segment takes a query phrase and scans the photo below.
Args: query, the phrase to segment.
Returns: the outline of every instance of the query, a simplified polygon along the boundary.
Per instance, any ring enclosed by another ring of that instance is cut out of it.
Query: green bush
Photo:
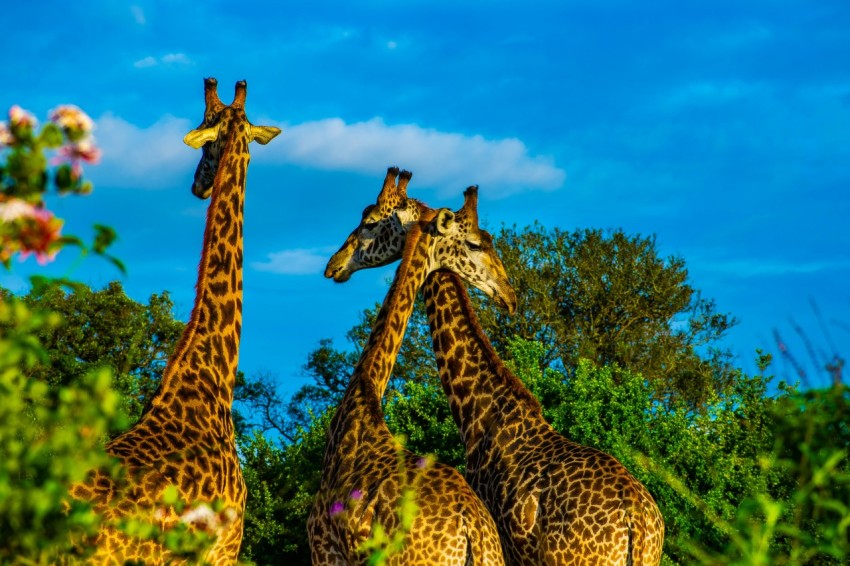
[[[89,371],[74,385],[52,388],[41,381],[27,378],[22,371],[41,361],[45,354],[33,334],[60,322],[56,314],[30,311],[20,300],[8,299],[0,302],[0,322],[9,327],[0,334],[0,474],[0,562],[26,561],[47,564],[72,551],[71,539],[95,532],[100,521],[88,505],[68,499],[68,488],[72,483],[84,480],[89,470],[97,467],[109,469],[115,464],[105,453],[102,445],[107,435],[127,425],[120,408],[121,398],[111,389],[111,373],[104,369]]]
[[[246,506],[244,535],[240,559],[262,564],[310,564],[310,554],[307,536],[306,520],[312,505],[314,495],[319,489],[324,452],[327,442],[327,430],[333,413],[333,409],[314,417],[308,427],[298,429],[293,440],[281,446],[257,432],[239,438],[239,445],[243,460],[243,473],[249,495]]]
[[[558,431],[574,441],[601,449],[617,457],[654,495],[665,519],[667,560],[682,563],[759,565],[778,564],[843,564],[850,556],[850,426],[850,394],[846,388],[803,392],[782,386],[775,397],[768,394],[769,379],[763,372],[752,377],[739,372],[734,380],[707,400],[705,411],[695,411],[686,403],[676,400],[661,404],[652,383],[635,374],[615,367],[598,367],[584,359],[569,379],[540,365],[542,346],[515,338],[509,345],[511,367],[544,404],[544,415]],[[768,368],[769,358],[759,359],[763,370]]]

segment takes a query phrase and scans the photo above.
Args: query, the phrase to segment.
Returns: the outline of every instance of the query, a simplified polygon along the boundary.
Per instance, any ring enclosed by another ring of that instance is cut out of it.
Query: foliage
[[[114,463],[103,450],[104,437],[126,425],[119,396],[111,389],[111,373],[103,368],[80,372],[75,381],[52,386],[29,375],[50,362],[39,337],[62,326],[62,317],[43,308],[30,308],[26,302],[2,292],[0,296],[0,477],[0,562],[52,563],[62,556],[69,560],[76,552],[71,543],[97,530],[100,518],[87,505],[67,498],[70,484],[83,480],[90,469],[114,470]],[[107,257],[121,269],[121,263],[105,253],[116,237],[113,229],[97,225],[95,243],[89,249],[77,238],[59,235],[63,222],[45,208],[45,195],[53,186],[59,194],[87,194],[92,185],[82,179],[81,161],[96,162],[99,152],[91,138],[92,121],[76,107],[62,106],[51,112],[50,121],[38,132],[35,117],[15,105],[9,112],[9,122],[0,122],[0,237],[0,261],[8,270],[12,257],[34,254],[41,264],[49,260],[66,244],[80,245],[85,254],[90,249]],[[55,169],[49,170],[46,151],[56,150]],[[48,284],[44,278],[33,278],[33,288]]]
[[[364,310],[357,324],[348,331],[346,338],[352,350],[340,350],[335,348],[332,339],[321,340],[317,348],[309,353],[304,368],[304,374],[314,382],[301,387],[292,397],[287,409],[293,425],[304,426],[309,419],[304,417],[309,413],[318,414],[336,406],[342,398],[352,372],[367,341],[380,307],[377,303],[373,308]],[[393,398],[395,392],[400,392],[412,383],[430,383],[439,385],[435,361],[431,348],[430,333],[422,299],[418,297],[406,331],[405,337],[395,362],[391,378],[388,384],[385,399]]]
[[[796,336],[795,344],[784,339],[779,328],[773,328],[773,336],[778,355],[793,373],[795,378],[806,388],[822,384],[825,377],[827,383],[836,386],[844,382],[843,373],[845,365],[845,358],[838,349],[830,327],[836,327],[846,332],[850,332],[850,327],[838,318],[832,318],[827,321],[816,301],[810,297],[809,301],[812,313],[820,330],[819,339],[793,319],[789,319],[788,323]]]
[[[240,438],[239,443],[243,459],[243,472],[249,496],[245,514],[245,530],[240,558],[260,564],[309,564],[310,555],[306,537],[306,520],[312,505],[313,496],[318,490],[321,479],[321,468],[332,410],[314,417],[307,427],[300,427],[295,430],[291,441],[279,446],[258,432]]]
[[[358,342],[354,335],[363,324],[348,333],[348,339],[358,347],[355,352],[345,352],[334,349],[332,340],[328,339],[322,340],[317,348],[308,354],[308,360],[304,367],[305,374],[313,379],[314,383],[303,386],[293,395],[287,407],[287,414],[291,418],[293,428],[307,425],[315,414],[322,414],[333,408],[341,401],[352,371],[357,362],[363,344]]]
[[[684,399],[660,403],[655,383],[638,374],[612,366],[601,367],[584,360],[569,377],[545,362],[546,345],[516,338],[507,342],[506,362],[542,402],[545,417],[568,438],[613,453],[655,495],[667,523],[666,552],[670,563],[744,563],[757,552],[756,543],[766,541],[767,563],[781,563],[794,555],[804,563],[839,563],[847,553],[846,501],[850,501],[846,452],[850,439],[847,391],[801,392],[785,387],[774,398],[767,394],[769,378],[762,373],[752,376],[740,374],[706,402],[704,410],[695,412]],[[249,493],[242,558],[259,563],[309,563],[305,531],[306,517],[319,482],[327,428],[333,405],[315,415],[308,413],[306,425],[295,425],[287,406],[274,389],[271,375],[240,381],[239,396],[250,418],[239,441]],[[419,453],[436,453],[442,462],[463,462],[463,451],[438,381],[426,375],[389,393],[385,411],[392,430],[408,436],[408,447]],[[123,317],[127,327],[144,327],[144,317]],[[328,355],[323,361],[345,373],[345,363]],[[128,330],[116,328],[103,336],[113,336],[117,345]],[[54,318],[52,327],[39,335],[51,336],[62,329]],[[33,353],[28,371],[34,372],[41,359]],[[53,296],[43,294],[32,297],[34,305]],[[4,325],[5,329],[27,329],[25,324]],[[112,352],[105,337],[101,352]],[[287,433],[265,437],[260,431]],[[32,337],[18,340],[23,346],[31,342]]]
[[[406,439],[406,448],[417,454],[429,454],[434,456],[439,462],[453,466],[463,471],[465,467],[465,453],[461,440],[439,380],[430,379],[421,381],[411,381],[404,385],[401,391],[393,391],[386,403],[385,413],[388,425],[395,434],[402,436]]]
[[[66,105],[58,107],[50,112],[50,121],[39,130],[35,117],[18,106],[13,106],[8,112],[8,122],[0,122],[0,156],[4,157],[0,165],[0,261],[8,268],[13,257],[19,254],[22,259],[33,253],[41,264],[51,260],[62,247],[69,244],[79,246],[84,256],[91,251],[107,259],[123,272],[124,268],[120,260],[106,252],[117,236],[111,227],[94,224],[95,236],[93,242],[87,246],[76,236],[60,236],[63,221],[45,208],[45,197],[52,187],[59,195],[72,194],[83,195],[91,192],[92,184],[83,179],[81,162],[98,163],[100,153],[91,134],[94,126],[90,118],[76,106]],[[50,163],[58,166],[50,170],[47,152],[56,152]]]
[[[50,563],[72,550],[70,536],[83,536],[97,529],[99,519],[86,504],[67,500],[68,486],[84,479],[89,470],[98,467],[109,469],[113,463],[103,450],[104,437],[126,425],[120,406],[120,397],[111,388],[111,374],[106,370],[95,370],[82,374],[74,384],[52,388],[40,380],[28,379],[22,371],[44,362],[46,357],[35,335],[46,328],[55,328],[61,320],[57,314],[29,310],[22,301],[6,298],[0,304],[0,390],[0,516],[0,562],[27,560],[37,563]]]
[[[730,315],[718,313],[714,302],[705,298],[690,284],[684,259],[677,257],[661,258],[654,238],[626,234],[621,231],[582,230],[565,232],[536,225],[520,230],[503,226],[494,239],[519,299],[519,311],[512,317],[475,291],[471,292],[481,324],[496,348],[504,356],[509,342],[515,335],[544,345],[543,363],[564,372],[573,372],[580,359],[589,359],[599,366],[615,365],[636,372],[659,384],[653,391],[658,399],[668,404],[682,399],[698,410],[716,393],[725,387],[737,376],[729,363],[729,353],[718,345],[720,340],[736,322]],[[304,371],[316,382],[297,392],[294,400],[315,410],[333,406],[339,399],[358,356],[367,339],[379,308],[367,309],[346,336],[354,351],[337,350],[328,339],[309,355]],[[432,383],[437,377],[423,302],[418,298],[387,391],[388,398],[411,382]]]
[[[657,394],[661,399],[681,397],[698,408],[732,379],[728,352],[719,347],[719,339],[737,322],[730,315],[718,313],[714,302],[703,298],[689,281],[685,260],[676,256],[661,258],[654,238],[626,234],[620,230],[608,231],[589,229],[566,232],[535,224],[522,230],[505,226],[493,238],[518,297],[519,311],[513,316],[494,308],[478,294],[477,309],[483,328],[501,353],[513,335],[542,343],[546,348],[544,362],[568,372],[577,367],[580,359],[589,359],[599,366],[615,365],[641,374],[658,383]]]
[[[71,280],[32,276],[30,293],[21,299],[0,288],[0,529],[0,562],[35,564],[84,561],[92,549],[86,542],[97,533],[103,518],[86,503],[69,497],[70,485],[84,481],[93,470],[101,470],[120,485],[123,471],[119,463],[104,452],[105,438],[127,427],[126,410],[137,416],[156,383],[164,361],[183,325],[172,320],[169,297],[153,297],[147,308],[128,299],[118,283],[99,293]],[[0,260],[10,270],[12,257],[34,254],[40,264],[49,261],[67,244],[79,246],[83,257],[90,252],[103,256],[123,272],[122,262],[105,252],[118,236],[110,226],[94,225],[94,241],[87,246],[77,237],[59,235],[64,222],[47,210],[45,198],[53,187],[59,195],[90,193],[93,185],[83,179],[81,162],[97,163],[100,153],[91,136],[93,124],[89,117],[75,106],[61,106],[50,112],[50,122],[38,131],[36,118],[16,105],[10,110],[8,123],[0,122]],[[175,556],[199,562],[214,539],[212,533],[234,518],[231,510],[179,502],[175,488],[164,495],[162,511],[178,518],[174,527],[164,530],[148,518],[124,517],[113,525],[133,537],[158,540]],[[59,166],[50,170],[47,152],[56,150],[50,164]]]
[[[26,370],[27,376],[41,381],[51,386],[67,386],[78,382],[83,375],[95,368],[109,367],[113,375],[113,385],[121,395],[122,410],[135,421],[159,384],[162,371],[169,356],[181,334],[184,324],[173,317],[173,304],[167,292],[151,295],[147,304],[141,304],[127,297],[120,283],[115,281],[99,291],[77,283],[71,292],[57,285],[48,285],[33,289],[21,298],[23,303],[31,307],[49,311],[61,316],[61,324],[43,328],[34,333],[47,352],[46,359]]]

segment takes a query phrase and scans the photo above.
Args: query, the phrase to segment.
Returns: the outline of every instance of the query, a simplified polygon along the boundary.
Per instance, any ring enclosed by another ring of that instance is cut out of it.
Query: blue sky
[[[244,326],[240,365],[247,374],[273,373],[286,394],[306,382],[300,367],[321,338],[334,338],[340,347],[362,310],[382,300],[394,267],[362,272],[342,286],[322,278],[323,265],[375,197],[388,164],[413,170],[410,192],[434,206],[460,207],[465,186],[480,184],[480,214],[488,226],[541,224],[564,229],[621,227],[629,233],[656,234],[660,251],[685,257],[693,285],[741,321],[727,341],[748,371],[757,346],[776,353],[771,331],[777,327],[818,386],[826,383],[788,320],[792,319],[809,333],[818,355],[850,352],[850,45],[850,4],[843,0],[670,2],[572,1],[253,2],[99,1],[68,3],[35,1],[4,5],[4,30],[0,37],[0,111],[18,103],[44,120],[49,109],[64,103],[78,104],[97,121],[95,135],[104,152],[102,163],[86,170],[96,189],[90,197],[53,199],[49,205],[67,220],[65,232],[86,235],[94,222],[112,223],[122,238],[113,251],[129,265],[124,287],[137,301],[170,290],[183,320],[191,308],[206,205],[188,190],[199,154],[181,143],[182,136],[201,120],[203,76],[218,77],[222,98],[229,102],[235,80],[248,80],[247,114],[254,123],[281,126],[284,133],[267,146],[253,146],[246,205]],[[103,261],[86,261],[71,275],[97,287],[120,275]],[[31,260],[0,276],[0,284],[19,290],[38,267]],[[49,270],[62,275],[73,262],[68,253]],[[778,360],[774,372],[793,379],[790,365]],[[825,335],[809,302],[814,300],[823,316]]]

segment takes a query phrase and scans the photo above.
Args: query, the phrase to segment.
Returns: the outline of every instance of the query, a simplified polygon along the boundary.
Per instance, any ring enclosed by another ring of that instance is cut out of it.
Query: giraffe
[[[466,450],[466,479],[485,503],[496,521],[509,564],[609,565],[655,565],[660,564],[664,531],[663,518],[650,493],[613,457],[593,448],[582,446],[563,437],[544,420],[538,400],[502,362],[480,326],[464,286],[455,274],[439,271],[426,277],[423,293],[440,379]],[[363,219],[328,263],[325,275],[344,282],[357,270],[397,260],[408,229],[429,210],[425,205],[406,196],[406,186],[385,198],[386,206],[365,209]]]
[[[504,565],[503,553],[495,524],[479,498],[455,469],[441,464],[423,465],[424,459],[398,446],[384,420],[381,403],[414,303],[415,296],[427,273],[439,268],[455,270],[511,312],[515,311],[515,294],[505,278],[504,267],[489,242],[489,236],[472,221],[466,203],[456,214],[445,208],[426,214],[410,228],[400,267],[379,313],[366,346],[354,370],[345,393],[330,424],[320,487],[307,522],[313,564],[365,564],[368,556],[357,549],[380,525],[388,532],[394,532],[401,526],[397,510],[406,486],[416,485],[415,497],[419,510],[408,532],[403,549],[389,558],[389,565]],[[382,192],[395,190],[396,168],[389,169]],[[405,185],[410,175],[401,172],[398,184]]]
[[[193,525],[217,536],[204,561],[214,564],[235,564],[241,543],[246,492],[237,455],[231,412],[241,330],[243,235],[243,209],[250,140],[265,144],[281,132],[279,128],[251,125],[244,112],[247,86],[244,80],[236,84],[234,101],[226,107],[217,96],[217,80],[208,77],[205,81],[205,110],[202,124],[183,138],[193,149],[204,146],[191,191],[201,199],[211,198],[207,214],[193,308],[187,325],[164,370],[161,383],[136,425],[108,442],[105,450],[121,462],[125,478],[117,481],[101,470],[94,471],[86,482],[72,486],[72,497],[91,502],[105,520],[92,544],[96,549],[91,562],[117,564],[135,560],[153,564],[180,561],[157,542],[131,538],[115,527],[115,522],[127,518],[143,519],[166,529],[181,521],[193,523],[188,513],[181,517],[161,503],[165,489],[174,485],[182,502],[211,504],[216,501],[224,505],[223,520],[217,527],[212,519]]]

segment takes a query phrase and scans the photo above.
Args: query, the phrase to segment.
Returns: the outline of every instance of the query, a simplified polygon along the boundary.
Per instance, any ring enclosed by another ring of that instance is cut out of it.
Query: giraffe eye
[[[482,247],[480,243],[475,242],[467,240],[466,242],[466,246],[472,251],[481,251]]]
[[[378,222],[364,222],[363,224],[363,228],[370,230],[374,229],[378,224]]]

